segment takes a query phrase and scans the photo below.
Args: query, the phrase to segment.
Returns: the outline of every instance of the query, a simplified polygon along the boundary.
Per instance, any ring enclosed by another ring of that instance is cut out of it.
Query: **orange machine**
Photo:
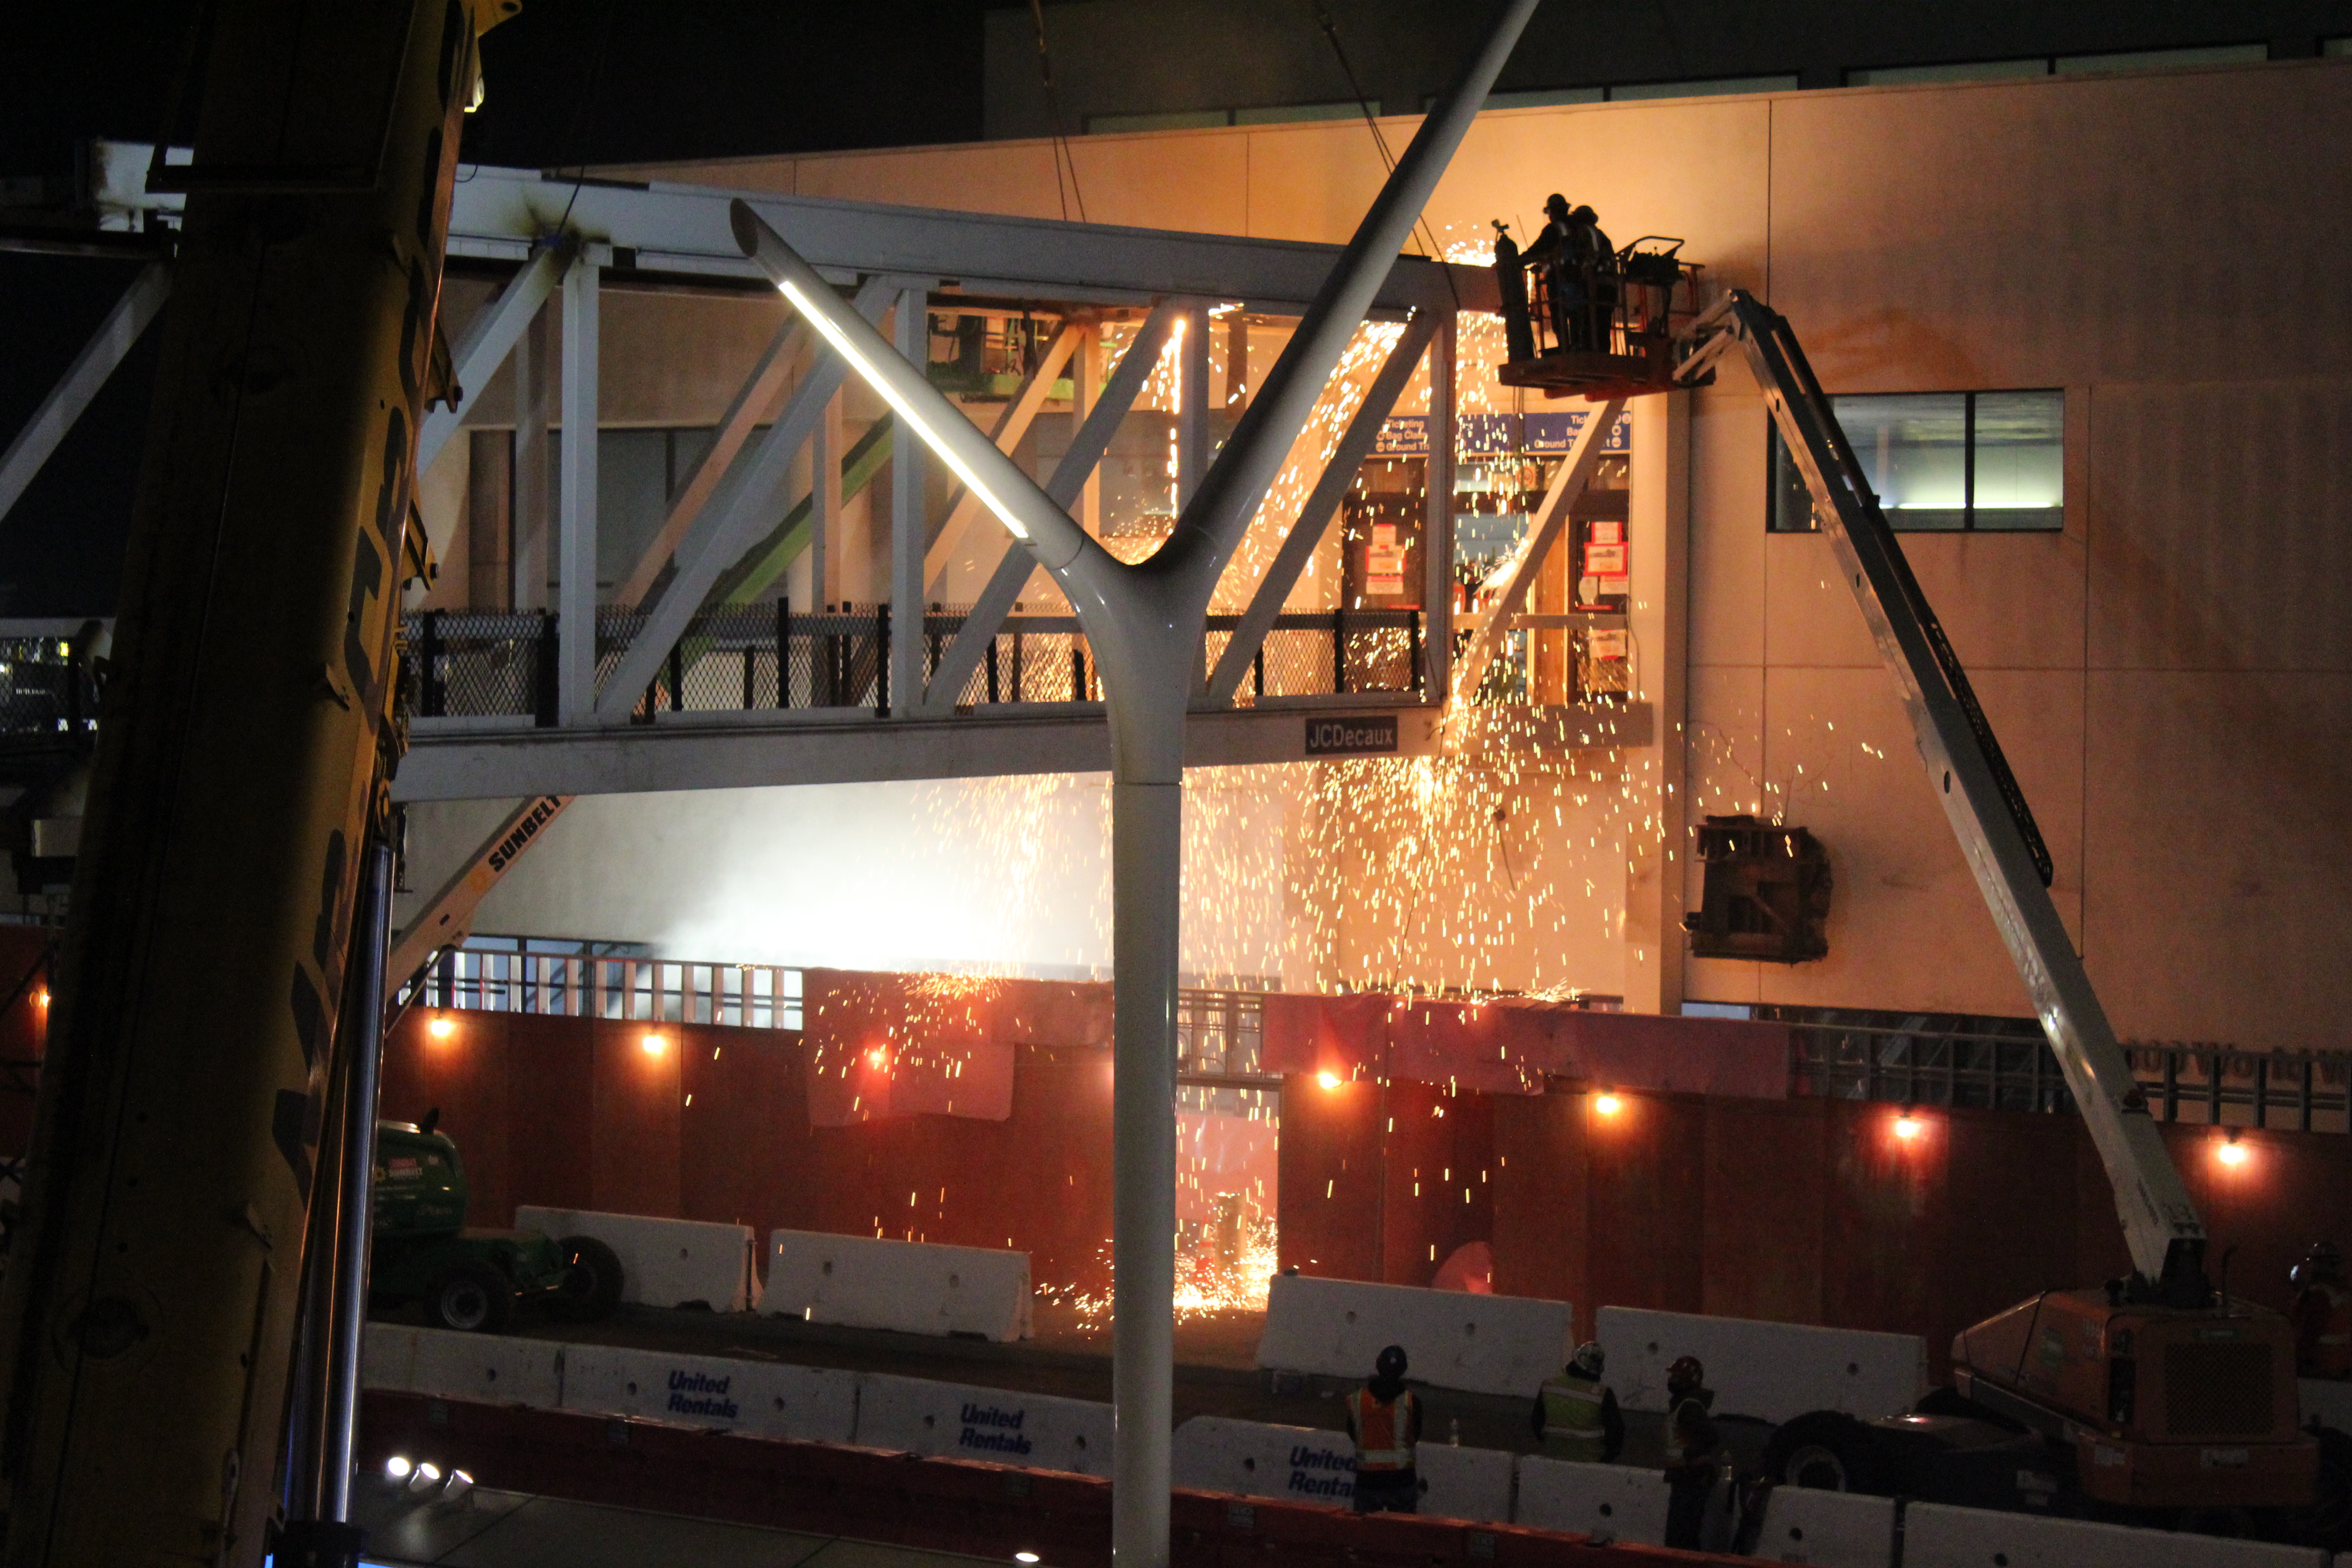
[[[2299,1428],[2294,1332],[2284,1316],[2242,1301],[2224,1301],[2204,1311],[2132,1303],[2117,1287],[2048,1292],[1979,1323],[1957,1336],[1953,1348],[1957,1390],[1963,1397],[2073,1450],[2081,1493],[2100,1502],[2138,1508],[2295,1507],[2311,1503],[2318,1485],[2317,1439]]]

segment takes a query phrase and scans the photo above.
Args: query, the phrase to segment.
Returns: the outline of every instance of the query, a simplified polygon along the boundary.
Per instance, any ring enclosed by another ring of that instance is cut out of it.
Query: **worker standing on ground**
[[[1710,1412],[1715,1394],[1705,1387],[1705,1370],[1698,1359],[1684,1355],[1668,1367],[1667,1464],[1664,1475],[1671,1489],[1664,1544],[1671,1547],[1699,1551],[1706,1509],[1719,1477],[1723,1455],[1723,1442]]]
[[[1624,1447],[1625,1426],[1614,1392],[1601,1381],[1605,1363],[1602,1349],[1596,1342],[1580,1344],[1560,1375],[1546,1380],[1536,1397],[1531,1426],[1549,1457],[1572,1461],[1601,1463],[1614,1462]]]
[[[1358,1513],[1383,1511],[1417,1512],[1418,1494],[1415,1449],[1421,1431],[1422,1415],[1418,1397],[1405,1387],[1403,1377],[1409,1363],[1403,1347],[1391,1344],[1380,1352],[1372,1377],[1362,1387],[1350,1393],[1346,1403],[1348,1430],[1356,1446],[1353,1507]]]
[[[2341,1380],[2352,1376],[2352,1290],[2345,1283],[2341,1253],[2331,1241],[2315,1243],[2290,1273],[2290,1282],[2295,1292],[2291,1315],[2295,1330],[2299,1376]]]

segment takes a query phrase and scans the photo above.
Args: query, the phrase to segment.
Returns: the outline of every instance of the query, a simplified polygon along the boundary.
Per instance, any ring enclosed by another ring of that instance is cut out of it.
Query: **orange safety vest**
[[[1372,1396],[1368,1388],[1359,1387],[1348,1395],[1348,1405],[1357,1441],[1356,1468],[1360,1471],[1399,1471],[1414,1468],[1414,1449],[1403,1439],[1417,1416],[1417,1398],[1409,1389],[1392,1402],[1382,1402]]]

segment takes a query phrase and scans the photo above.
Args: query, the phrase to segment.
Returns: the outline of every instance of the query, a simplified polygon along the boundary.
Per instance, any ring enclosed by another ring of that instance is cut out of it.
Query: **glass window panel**
[[[1612,86],[1607,91],[1611,101],[1641,100],[1690,97],[1797,90],[1800,79],[1795,74],[1753,76]]]
[[[2231,46],[2195,47],[2058,57],[2053,68],[2060,74],[2137,71],[2267,62],[2270,51],[2266,43],[2252,43]]]
[[[1966,501],[1967,398],[1965,394],[1833,398],[1835,412],[1893,527],[1905,531],[1958,530],[1964,526]]]
[[[1974,526],[1979,530],[2055,530],[2063,527],[2063,393],[2053,391],[1979,394],[1975,399]]]
[[[1994,80],[2046,76],[2051,72],[2048,58],[2038,58],[1963,62],[1921,66],[1850,69],[1844,74],[1847,86],[1877,86]]]
[[[1777,423],[1768,420],[1769,453],[1769,510],[1767,528],[1773,532],[1816,532],[1820,525],[1813,513],[1809,487],[1783,442]]]

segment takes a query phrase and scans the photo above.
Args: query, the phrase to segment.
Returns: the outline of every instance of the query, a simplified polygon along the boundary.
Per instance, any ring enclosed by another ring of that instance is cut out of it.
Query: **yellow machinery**
[[[5,1564],[258,1563],[271,1543],[312,1190],[359,886],[395,742],[389,706],[416,430],[436,387],[436,316],[461,115],[477,92],[478,32],[518,7],[513,0],[221,0],[204,7],[193,69],[203,85],[192,166],[157,164],[150,183],[188,196],[121,609],[26,1191],[0,1308],[0,1500]]]

